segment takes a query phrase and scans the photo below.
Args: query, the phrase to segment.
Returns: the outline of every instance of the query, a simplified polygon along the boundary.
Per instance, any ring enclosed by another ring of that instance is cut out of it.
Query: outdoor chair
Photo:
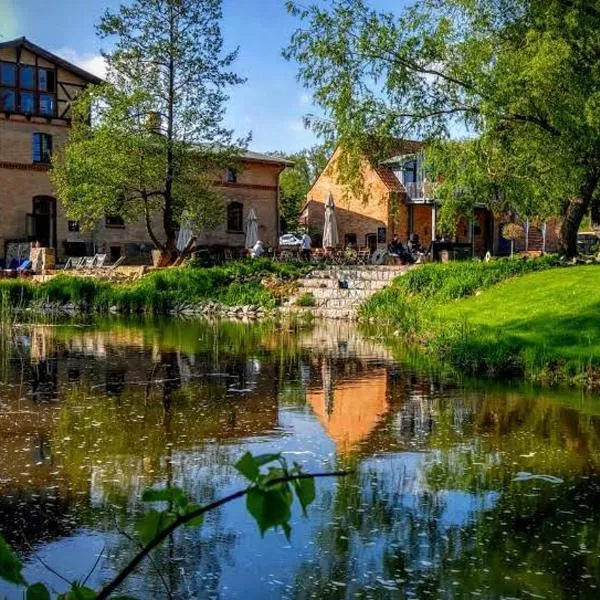
[[[76,268],[81,269],[91,269],[94,267],[96,258],[95,256],[90,256],[86,257],[83,257],[81,261]]]
[[[83,257],[68,257],[68,258],[63,268],[65,270],[71,269],[75,269],[79,268],[81,264],[84,259]]]
[[[126,258],[126,255],[121,255],[113,264],[109,265],[105,265],[105,269],[106,268],[110,270],[114,270],[120,266],[122,265]]]
[[[107,254],[97,254],[94,256],[94,260],[93,267],[97,268],[101,268],[105,266],[106,261],[107,257]]]

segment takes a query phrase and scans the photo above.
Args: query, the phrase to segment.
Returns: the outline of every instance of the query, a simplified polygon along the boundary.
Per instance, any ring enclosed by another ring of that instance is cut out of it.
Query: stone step
[[[372,295],[372,290],[356,289],[313,289],[311,292],[315,299],[326,299],[343,298],[366,299]]]
[[[370,292],[379,290],[389,285],[390,282],[386,281],[350,280],[344,280],[348,288],[340,287],[340,283],[338,280],[320,279],[312,279],[310,280],[299,280],[299,286],[310,291],[322,289],[332,290],[339,289],[353,289],[369,291]]]

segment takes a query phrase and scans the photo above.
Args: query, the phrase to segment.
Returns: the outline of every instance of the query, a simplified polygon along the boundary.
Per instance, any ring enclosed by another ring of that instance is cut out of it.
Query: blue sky
[[[258,151],[282,150],[293,151],[312,145],[317,141],[312,133],[304,129],[302,119],[304,115],[313,111],[310,96],[296,81],[296,66],[281,58],[281,51],[297,25],[297,21],[286,13],[283,0],[223,0],[223,31],[227,47],[240,46],[240,56],[236,66],[237,72],[249,79],[244,86],[233,89],[226,123],[241,134],[252,130],[253,136],[251,148]],[[102,70],[102,62],[98,55],[101,45],[95,34],[94,27],[105,7],[116,8],[122,0],[56,0],[49,2],[38,0],[0,0],[0,36],[4,39],[25,36],[35,43],[97,73]]]

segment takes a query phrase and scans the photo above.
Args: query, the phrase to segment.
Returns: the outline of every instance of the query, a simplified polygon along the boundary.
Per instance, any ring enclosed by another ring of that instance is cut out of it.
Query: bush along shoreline
[[[307,265],[300,263],[275,263],[266,259],[234,262],[223,266],[204,268],[191,266],[155,271],[132,283],[113,283],[94,278],[62,274],[42,283],[33,283],[25,279],[0,280],[0,299],[4,311],[29,311],[43,313],[66,313],[161,315],[236,316],[260,317],[277,310],[282,301],[295,293],[297,285],[296,280],[308,271]]]
[[[505,378],[522,378],[546,384],[566,383],[596,389],[600,387],[600,317],[595,309],[600,302],[600,269],[596,266],[566,266],[555,257],[548,256],[536,259],[507,259],[491,261],[424,265],[395,280],[392,286],[376,294],[361,306],[359,316],[361,321],[384,331],[391,346],[397,346],[399,339],[419,351],[435,363],[448,365],[466,376]]]

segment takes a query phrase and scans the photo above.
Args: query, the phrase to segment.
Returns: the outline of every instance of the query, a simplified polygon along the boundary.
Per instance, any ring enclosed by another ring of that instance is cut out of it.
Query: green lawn
[[[465,331],[458,336],[454,335],[454,350],[474,358],[483,358],[489,362],[493,356],[519,353],[526,367],[541,366],[555,360],[568,365],[572,372],[580,372],[589,365],[600,366],[600,266],[589,266],[554,269],[527,274],[504,282],[482,291],[476,296],[436,305],[434,312],[439,327]],[[466,325],[464,329],[456,323]]]

